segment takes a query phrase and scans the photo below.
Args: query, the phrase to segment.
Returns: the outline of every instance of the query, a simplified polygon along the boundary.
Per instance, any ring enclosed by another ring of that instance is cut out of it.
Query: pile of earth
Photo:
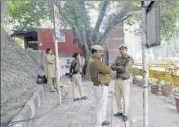
[[[43,71],[42,69],[32,56],[32,54],[29,54],[29,51],[23,49],[15,43],[13,39],[6,33],[5,29],[1,27],[1,125],[9,123],[16,114],[21,110],[24,105],[29,99],[37,88],[39,84],[36,84],[37,75]]]

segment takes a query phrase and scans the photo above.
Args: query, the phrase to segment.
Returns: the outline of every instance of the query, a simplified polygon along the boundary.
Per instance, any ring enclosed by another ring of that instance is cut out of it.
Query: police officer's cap
[[[92,48],[93,49],[97,51],[101,51],[105,49],[101,46],[99,45],[93,45]]]
[[[119,47],[119,49],[125,48],[126,50],[127,48],[128,47],[124,44],[121,44]]]

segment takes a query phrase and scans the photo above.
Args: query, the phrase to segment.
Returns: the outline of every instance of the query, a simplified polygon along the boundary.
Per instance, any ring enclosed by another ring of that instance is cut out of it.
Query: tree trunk
[[[84,77],[86,75],[86,71],[89,58],[91,54],[90,51],[89,47],[86,41],[84,42],[83,43],[83,47],[81,47],[81,49],[83,52],[85,60],[85,62],[83,66],[83,70],[82,68],[83,73],[82,76]]]

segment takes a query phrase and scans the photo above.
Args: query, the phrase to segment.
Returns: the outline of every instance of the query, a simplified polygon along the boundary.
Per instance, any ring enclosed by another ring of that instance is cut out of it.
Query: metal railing
[[[150,64],[149,67],[149,78],[154,78],[158,79],[165,80],[169,81],[171,85],[175,87],[178,86],[179,86],[179,76],[178,71],[179,73],[179,67],[176,67],[175,64]],[[134,64],[134,66],[131,71],[132,74],[136,76],[137,75],[143,76],[144,72],[140,63],[136,64]],[[157,67],[159,68],[161,69],[157,69]]]

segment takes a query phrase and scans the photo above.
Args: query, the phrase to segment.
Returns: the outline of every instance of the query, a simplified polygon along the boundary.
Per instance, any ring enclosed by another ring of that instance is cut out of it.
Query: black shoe
[[[55,92],[55,89],[49,89],[50,92]]]
[[[122,118],[125,123],[128,119],[129,118],[125,115],[123,115]]]
[[[119,113],[114,114],[114,116],[123,116],[123,113],[117,112]]]
[[[79,98],[74,98],[74,101],[79,101],[81,99]]]
[[[101,124],[104,125],[110,125],[110,122],[109,121],[105,121]]]
[[[88,97],[85,96],[81,97],[81,100],[86,100],[87,98]]]

